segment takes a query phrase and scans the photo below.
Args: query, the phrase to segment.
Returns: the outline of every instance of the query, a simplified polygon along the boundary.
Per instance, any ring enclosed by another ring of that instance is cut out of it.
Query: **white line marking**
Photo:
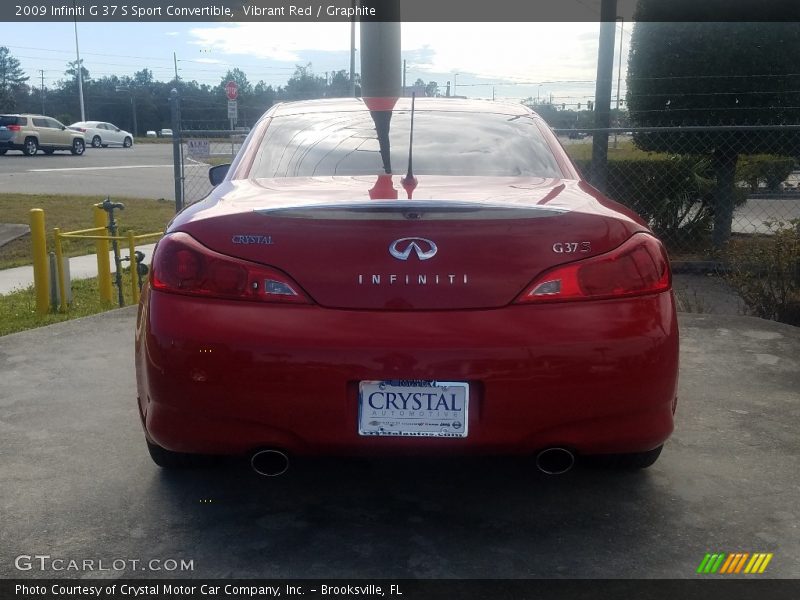
[[[94,167],[57,168],[41,169],[30,169],[26,172],[46,172],[69,171],[81,171],[104,170],[129,169],[146,168],[173,168],[172,163],[167,165],[140,165],[118,166]]]

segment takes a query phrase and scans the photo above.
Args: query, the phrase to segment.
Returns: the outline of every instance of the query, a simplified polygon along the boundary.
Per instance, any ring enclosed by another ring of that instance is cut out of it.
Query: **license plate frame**
[[[429,437],[462,439],[468,437],[469,411],[469,382],[426,380],[364,380],[359,382],[358,411],[358,435],[369,437]]]

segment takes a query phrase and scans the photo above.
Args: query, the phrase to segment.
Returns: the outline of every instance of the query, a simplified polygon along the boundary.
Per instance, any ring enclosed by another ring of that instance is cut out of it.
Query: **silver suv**
[[[58,121],[50,117],[40,115],[20,114],[0,114],[0,155],[4,154],[9,150],[19,150],[27,156],[34,156],[40,150],[49,155],[58,150],[68,150],[74,155],[83,155],[85,148],[85,139],[83,134],[68,128]]]

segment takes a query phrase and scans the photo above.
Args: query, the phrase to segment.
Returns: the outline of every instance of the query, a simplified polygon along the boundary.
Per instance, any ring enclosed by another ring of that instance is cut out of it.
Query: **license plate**
[[[468,433],[468,415],[469,385],[464,382],[401,380],[361,381],[359,387],[359,434],[363,436],[406,436],[464,438]]]

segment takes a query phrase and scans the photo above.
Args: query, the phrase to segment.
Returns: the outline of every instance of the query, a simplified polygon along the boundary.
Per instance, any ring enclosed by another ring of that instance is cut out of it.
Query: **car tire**
[[[82,155],[85,150],[85,143],[79,139],[75,139],[72,144],[71,153],[74,155]]]
[[[663,449],[663,444],[652,450],[638,453],[617,454],[609,455],[599,455],[587,457],[592,463],[598,466],[623,470],[629,470],[644,469],[653,465],[658,459]]]
[[[124,141],[123,142],[123,147],[126,148],[130,148],[132,145],[132,139],[129,137],[125,137]]]
[[[37,138],[29,137],[25,139],[22,151],[24,155],[29,156],[35,156],[39,148]]]
[[[5,155],[7,153],[7,149],[0,149],[0,156]]]
[[[183,469],[200,466],[202,457],[198,455],[169,451],[146,439],[147,448],[151,458],[156,465],[165,469]]]
[[[93,148],[97,148],[101,147],[102,143],[100,136],[95,135],[92,139],[91,144]]]

